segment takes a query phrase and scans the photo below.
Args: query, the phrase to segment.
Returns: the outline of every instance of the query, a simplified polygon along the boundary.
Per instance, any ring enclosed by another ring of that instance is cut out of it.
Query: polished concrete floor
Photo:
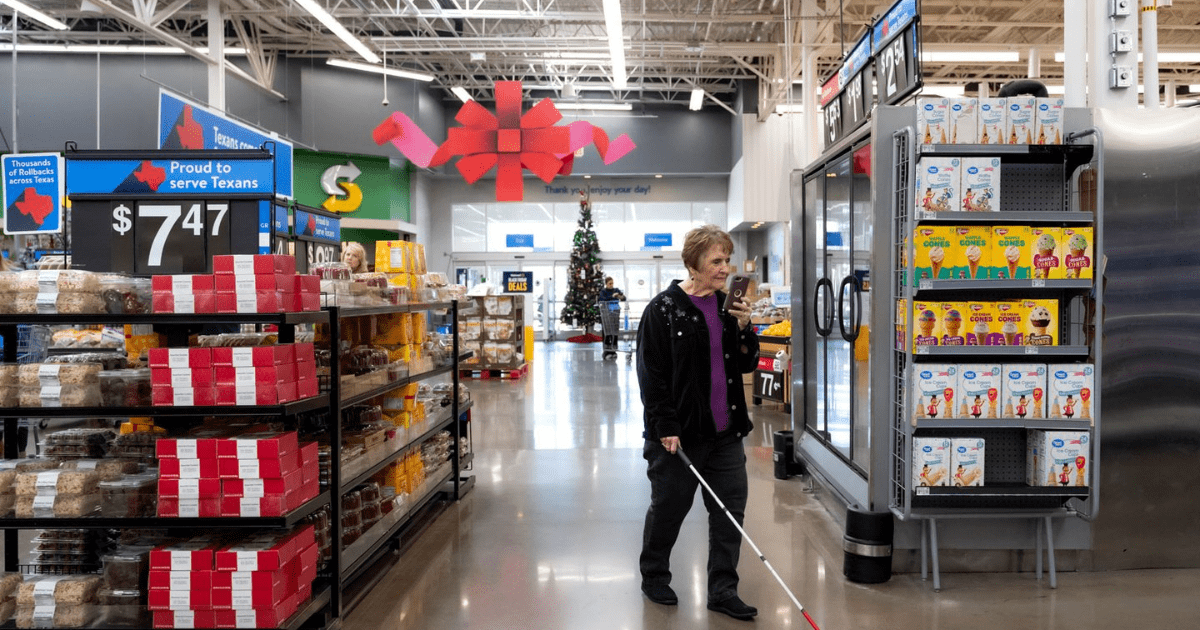
[[[476,488],[460,502],[449,507],[398,561],[346,619],[346,629],[633,630],[746,628],[793,629],[810,627],[766,568],[745,545],[740,566],[742,598],[761,610],[755,622],[740,622],[705,609],[706,515],[698,498],[673,554],[674,587],[681,601],[675,608],[652,604],[640,594],[637,561],[649,487],[641,454],[641,410],[635,373],[622,354],[618,362],[600,360],[598,347],[559,343],[537,344],[531,373],[521,381],[467,381],[476,402],[473,412]],[[941,593],[917,574],[899,574],[883,585],[857,585],[843,579],[840,517],[800,479],[773,479],[771,433],[791,426],[787,415],[774,405],[754,409],[755,431],[746,442],[750,483],[746,529],[822,630],[893,628],[979,630],[1019,628],[1023,630],[1147,630],[1200,627],[1196,617],[1200,570],[1059,573],[1057,590],[1028,573],[943,573]]]

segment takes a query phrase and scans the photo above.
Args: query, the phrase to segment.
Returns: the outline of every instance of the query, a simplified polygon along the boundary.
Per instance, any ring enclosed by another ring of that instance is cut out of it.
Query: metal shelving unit
[[[1012,518],[1037,519],[1038,573],[1040,577],[1043,545],[1049,552],[1050,585],[1056,587],[1052,520],[1075,516],[1093,519],[1099,510],[1100,395],[1093,394],[1094,420],[1024,419],[1020,418],[911,420],[910,414],[914,365],[933,360],[1004,361],[1084,361],[1094,363],[1096,388],[1100,385],[1101,358],[1102,267],[1097,263],[1094,280],[921,280],[915,288],[907,279],[914,277],[914,243],[905,238],[920,223],[1095,225],[1094,260],[1102,261],[1103,185],[1102,137],[1096,128],[1070,134],[1066,145],[916,145],[912,126],[892,133],[893,188],[892,193],[892,296],[912,302],[916,297],[949,296],[959,299],[986,291],[1013,297],[1030,294],[1063,297],[1060,346],[913,346],[909,340],[895,351],[890,378],[892,389],[889,508],[900,521],[920,520],[922,575],[927,575],[927,549],[931,551],[935,590],[940,590],[937,529],[939,519]],[[1000,180],[1006,203],[1004,211],[984,213],[914,211],[912,189],[917,156],[1000,157],[1004,169]],[[917,436],[985,438],[987,486],[979,487],[912,487],[912,439]],[[1090,485],[1086,487],[1030,487],[1024,483],[1027,431],[1036,429],[1090,431],[1091,440]],[[1097,171],[1096,211],[1073,211],[1071,184],[1076,171],[1088,164]],[[908,307],[904,324],[906,335],[915,330],[913,309]],[[1091,308],[1079,305],[1090,299]]]

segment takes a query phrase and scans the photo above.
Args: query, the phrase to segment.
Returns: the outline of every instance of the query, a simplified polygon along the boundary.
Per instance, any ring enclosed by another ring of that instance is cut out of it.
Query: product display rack
[[[470,406],[460,406],[458,397],[459,383],[458,363],[462,358],[459,347],[458,323],[459,303],[453,302],[414,304],[385,307],[354,308],[350,307],[329,307],[329,340],[335,347],[341,337],[342,323],[352,318],[420,311],[447,311],[453,335],[451,364],[404,378],[342,400],[340,393],[341,378],[339,361],[331,360],[330,393],[332,415],[330,442],[338,445],[342,444],[341,413],[345,408],[362,403],[410,384],[445,374],[451,374],[453,386],[449,416],[434,413],[425,432],[408,440],[406,444],[356,471],[343,471],[339,456],[334,458],[334,464],[331,468],[330,485],[333,494],[331,523],[336,524],[339,534],[334,537],[330,573],[337,578],[330,610],[339,618],[346,607],[344,589],[376,561],[382,551],[403,531],[439,496],[446,495],[452,500],[458,500],[469,487],[460,474],[459,449],[462,427],[458,416]],[[343,547],[341,535],[341,497],[374,474],[443,430],[449,430],[453,438],[449,469],[435,478],[427,478],[419,496],[414,496],[405,509],[394,511],[395,517],[383,519],[349,546]]]
[[[892,223],[893,297],[913,303],[916,298],[957,301],[1000,296],[1011,298],[1034,296],[1060,299],[1059,346],[913,346],[914,308],[906,308],[903,349],[893,351],[889,506],[897,519],[921,521],[922,576],[927,573],[927,549],[931,550],[935,590],[939,590],[937,522],[944,519],[1037,518],[1037,568],[1041,575],[1043,545],[1048,550],[1050,585],[1056,587],[1052,519],[1076,516],[1090,520],[1098,514],[1101,399],[1099,389],[1101,381],[1103,218],[1103,143],[1098,129],[1069,133],[1065,145],[917,145],[912,127],[905,127],[892,134]],[[914,366],[937,360],[993,362],[1086,362],[1094,365],[1093,420],[1022,419],[1016,418],[911,420]],[[920,224],[1094,226],[1094,279],[921,280],[913,287],[915,243],[906,238]],[[1003,209],[998,212],[931,212],[914,210],[913,184],[918,156],[961,157],[1000,157],[1002,168]],[[913,437],[979,437],[986,440],[986,485],[979,487],[913,487],[911,465]],[[1090,444],[1089,485],[1085,487],[1031,487],[1025,484],[1027,431],[1036,429],[1089,431]],[[1085,165],[1095,171],[1095,209],[1079,210],[1079,176]]]
[[[131,518],[0,518],[0,529],[4,530],[4,571],[18,571],[18,531],[33,529],[102,529],[125,528],[164,529],[289,529],[317,510],[330,504],[330,492],[324,492],[283,517],[227,518],[171,518],[153,517]],[[151,416],[158,418],[177,417],[239,417],[248,415],[290,418],[301,412],[329,408],[331,399],[327,394],[277,406],[173,407],[122,407],[0,408],[0,417],[4,418],[4,458],[15,459],[20,455],[16,438],[18,418],[31,417],[81,418],[102,417]],[[330,316],[326,311],[271,314],[37,315],[38,323],[44,325],[150,323],[164,327],[168,342],[186,345],[186,326],[225,323],[273,324],[278,326],[280,343],[294,342],[296,324],[326,322]],[[279,628],[286,629],[302,628],[323,615],[321,626],[326,627],[337,611],[329,606],[337,591],[332,584],[320,578],[313,584],[313,596]],[[16,362],[17,326],[28,322],[27,315],[0,315],[0,334],[4,339],[4,362]]]

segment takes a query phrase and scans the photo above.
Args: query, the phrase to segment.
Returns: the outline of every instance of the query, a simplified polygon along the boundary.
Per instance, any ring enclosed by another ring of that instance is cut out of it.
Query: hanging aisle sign
[[[32,234],[57,233],[62,231],[62,207],[64,196],[63,164],[61,156],[56,153],[5,154],[1,159],[3,176],[2,208],[4,215],[4,233],[9,234]]]
[[[877,21],[873,29],[873,56],[875,60],[880,104],[885,105],[894,104],[906,98],[920,86],[921,78],[919,63],[919,15],[915,0],[900,0]]]
[[[304,255],[297,251],[297,268],[302,273],[307,273],[315,264],[341,261],[341,250],[340,217],[336,214],[319,209],[296,204],[293,211],[294,221],[294,233],[297,244],[303,243]]]

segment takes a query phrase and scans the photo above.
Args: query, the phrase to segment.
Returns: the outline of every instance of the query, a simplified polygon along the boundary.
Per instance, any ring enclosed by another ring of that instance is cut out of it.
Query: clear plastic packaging
[[[97,293],[61,293],[21,293],[13,294],[12,311],[16,314],[101,314],[105,312],[105,303],[102,297]]]
[[[100,605],[105,606],[136,606],[140,605],[144,602],[142,590],[131,589],[117,590],[109,588],[105,588],[98,591],[97,598]]]
[[[78,459],[65,461],[59,466],[60,470],[79,471],[95,471],[99,476],[101,482],[118,480],[124,478],[125,476],[142,472],[142,465],[136,461],[125,459],[110,458],[98,460],[94,459]]]
[[[85,293],[90,293],[94,294],[99,292],[99,274],[80,270],[29,270],[16,273],[13,290],[20,293],[32,292]]]
[[[99,291],[105,305],[105,312],[112,314],[142,314],[151,312],[152,304],[152,288],[150,279],[112,274],[100,274],[98,279]]]
[[[84,363],[48,362],[24,364],[19,367],[17,382],[22,388],[37,387],[48,385],[56,385],[69,386],[99,384],[98,377],[103,368],[100,363]]]
[[[316,275],[323,280],[350,280],[352,276],[352,272],[351,268],[348,264],[341,262],[324,262],[315,264],[310,266],[310,274]]]
[[[83,604],[81,605],[64,605],[41,607],[18,605],[16,609],[16,628],[80,628],[90,626],[96,619],[98,615],[98,608],[93,604]]]
[[[51,471],[19,473],[16,480],[16,496],[21,497],[32,497],[41,494],[69,494],[74,495],[95,493],[98,489],[98,485],[101,479],[100,474],[94,470],[55,470]]]
[[[81,352],[78,353],[59,355],[49,357],[43,362],[49,364],[99,364],[102,370],[108,370],[125,369],[129,367],[127,357],[124,353],[104,352]]]
[[[69,575],[67,576],[32,576],[24,580],[18,588],[17,600],[18,606],[30,606],[47,604],[64,605],[94,603],[101,584],[100,575]]]
[[[107,517],[143,517],[154,516],[157,506],[157,474],[147,474],[131,475],[118,480],[100,482],[99,489],[101,496],[100,515]]]
[[[142,431],[120,434],[116,436],[108,450],[109,457],[118,458],[128,458],[143,461],[151,462],[155,460],[156,442],[163,437],[161,433]]]
[[[150,547],[121,547],[108,554],[102,556],[101,560],[103,568],[102,575],[104,582],[109,588],[116,590],[135,590],[143,588],[148,575],[148,562]]]
[[[107,407],[125,407],[150,406],[152,398],[151,372],[148,368],[138,369],[112,370],[102,372],[98,375],[100,388],[101,405]]]
[[[16,518],[76,518],[92,516],[98,511],[100,504],[100,498],[98,494],[66,494],[53,496],[37,496],[17,497],[16,504]]]

